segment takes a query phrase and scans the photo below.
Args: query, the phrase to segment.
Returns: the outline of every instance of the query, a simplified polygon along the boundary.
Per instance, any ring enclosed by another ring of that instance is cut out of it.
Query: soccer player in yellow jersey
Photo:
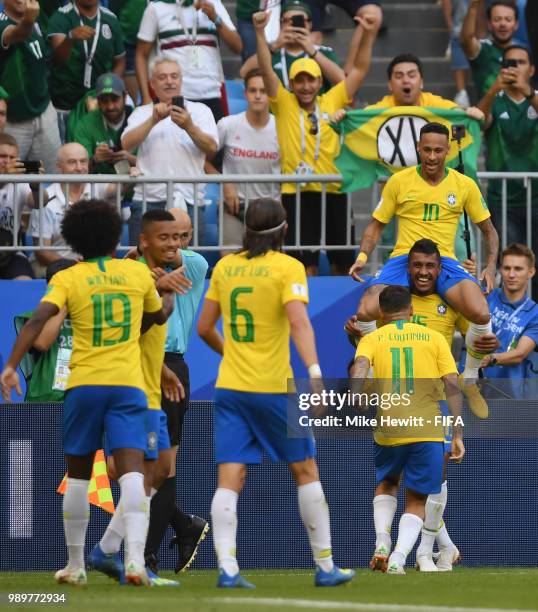
[[[307,531],[316,566],[315,586],[334,586],[352,580],[353,570],[342,570],[334,565],[332,558],[329,513],[315,459],[315,443],[313,437],[288,436],[287,415],[287,398],[288,382],[293,376],[290,364],[289,342],[291,337],[312,379],[321,379],[313,331],[307,313],[308,291],[304,266],[298,260],[280,252],[287,227],[285,209],[274,200],[258,200],[251,202],[246,213],[243,251],[223,257],[215,267],[198,324],[198,333],[212,349],[223,355],[216,384],[214,403],[214,438],[215,460],[218,466],[218,485],[211,506],[213,536],[219,567],[218,587],[227,588],[254,588],[240,575],[236,557],[237,501],[245,480],[247,464],[260,464],[264,449],[274,461],[286,461],[297,484],[300,514]],[[224,340],[216,328],[217,322],[222,315]]]
[[[484,354],[478,352],[475,342],[484,334],[492,332],[489,308],[478,281],[463,268],[454,256],[454,242],[459,219],[464,209],[481,230],[486,247],[487,266],[479,279],[485,281],[487,293],[493,289],[498,251],[498,235],[491,221],[490,214],[477,186],[473,180],[444,165],[449,149],[449,133],[447,127],[438,123],[428,123],[421,130],[417,149],[422,164],[403,170],[389,178],[379,203],[372,215],[372,219],[363,234],[360,244],[360,252],[355,263],[350,269],[350,273],[356,280],[378,241],[385,226],[395,216],[399,219],[396,245],[382,271],[372,282],[360,303],[357,324],[364,335],[375,329],[375,321],[379,316],[379,292],[387,285],[409,286],[407,266],[408,253],[412,245],[421,238],[429,238],[438,244],[442,261],[441,273],[437,282],[437,293],[470,322],[465,343],[472,348],[467,354],[463,377],[471,409],[482,412],[483,405],[473,408],[473,404],[483,402],[475,385]]]
[[[351,370],[351,377],[363,382],[372,366],[375,378],[384,387],[396,385],[403,399],[407,393],[409,403],[395,403],[388,411],[378,410],[378,423],[374,436],[374,455],[377,485],[374,501],[374,519],[376,526],[376,548],[371,566],[381,569],[387,568],[388,573],[403,574],[406,557],[413,547],[423,526],[427,495],[441,493],[444,435],[438,401],[440,397],[438,383],[442,380],[451,413],[455,416],[461,415],[461,396],[458,385],[456,365],[445,340],[438,332],[410,322],[412,313],[411,295],[406,287],[388,286],[379,295],[383,327],[362,339],[357,348],[355,362]],[[399,524],[398,539],[394,550],[387,560],[391,544],[390,529],[396,509],[396,496],[402,473],[406,492],[406,507]],[[461,424],[455,423],[452,441],[452,458],[458,462],[462,460],[464,452]],[[382,421],[386,418],[401,417],[404,424]],[[389,495],[392,499],[390,504],[376,505],[379,496],[384,503]],[[407,416],[412,416],[412,422],[407,422]]]
[[[121,492],[118,508],[123,512],[126,534],[126,582],[134,584],[150,584],[144,566],[144,546],[148,521],[143,478],[143,458],[147,445],[146,424],[147,402],[140,360],[139,338],[144,314],[145,323],[164,324],[166,317],[152,277],[147,267],[131,260],[118,260],[110,258],[120,240],[122,222],[118,213],[105,202],[91,199],[69,206],[62,223],[62,234],[73,251],[81,254],[84,260],[72,267],[56,274],[51,280],[48,290],[32,317],[19,334],[1,377],[3,397],[8,400],[14,387],[20,392],[16,368],[48,320],[66,305],[72,322],[74,343],[64,407],[63,442],[68,471],[68,486],[63,501],[64,526],[69,555],[68,566],[56,573],[56,580],[62,583],[85,584],[84,545],[89,515],[87,493],[95,451],[101,447],[103,431],[107,433],[115,460]]]

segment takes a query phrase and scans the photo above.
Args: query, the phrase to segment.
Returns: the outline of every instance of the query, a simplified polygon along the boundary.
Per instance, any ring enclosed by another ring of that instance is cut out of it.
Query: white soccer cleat
[[[387,574],[392,574],[405,575],[406,573],[403,566],[399,565],[396,563],[389,563],[388,567],[386,571]]]
[[[459,563],[461,557],[458,549],[454,546],[449,546],[440,550],[439,557],[436,564],[438,571],[452,571],[454,565]]]
[[[126,566],[125,571],[125,582],[132,585],[137,586],[153,586],[144,566],[134,561],[130,561]]]
[[[68,567],[58,570],[55,574],[55,579],[57,583],[62,584],[69,584],[77,586],[85,586],[87,583],[87,577],[85,569],[84,567],[74,569]]]
[[[433,561],[432,557],[426,555],[422,555],[417,557],[415,566],[417,571],[424,572],[437,572],[438,568]]]

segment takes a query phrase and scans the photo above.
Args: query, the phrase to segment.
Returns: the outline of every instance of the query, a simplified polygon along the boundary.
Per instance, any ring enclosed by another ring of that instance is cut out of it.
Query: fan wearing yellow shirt
[[[143,478],[143,458],[147,445],[146,424],[147,402],[140,360],[139,340],[142,322],[163,324],[167,318],[148,267],[131,260],[118,260],[110,258],[121,238],[122,219],[109,204],[101,200],[90,199],[69,206],[62,223],[62,234],[68,245],[83,257],[83,261],[68,269],[58,272],[51,280],[46,294],[31,318],[21,330],[1,377],[3,397],[8,400],[13,388],[20,389],[16,368],[49,319],[66,306],[72,323],[73,333],[73,349],[64,407],[63,428],[63,443],[68,472],[67,492],[63,500],[63,519],[69,558],[67,567],[57,572],[55,577],[58,582],[82,585],[87,581],[84,563],[84,544],[89,516],[87,493],[95,451],[101,447],[103,433],[107,433],[118,473],[121,493],[117,511],[122,511],[126,533],[126,552],[125,579],[127,583],[150,585],[144,566],[144,549],[148,520]]]
[[[218,262],[214,270],[198,324],[198,333],[211,348],[223,356],[218,375],[214,400],[214,449],[218,472],[218,487],[214,495],[211,508],[214,545],[218,559],[219,571],[218,588],[254,588],[240,574],[236,557],[237,501],[245,481],[247,464],[260,464],[264,449],[274,461],[286,461],[297,484],[300,514],[307,531],[316,566],[315,586],[335,586],[351,580],[355,572],[335,567],[332,557],[329,513],[315,459],[315,442],[313,436],[288,435],[288,381],[293,378],[290,362],[290,335],[308,372],[314,387],[319,386],[321,375],[312,327],[307,314],[308,291],[304,266],[294,258],[282,253],[281,249],[287,227],[285,210],[277,201],[263,199],[251,202],[246,213],[243,249],[240,253],[227,255]],[[222,315],[224,340],[215,328]]]
[[[466,344],[472,348],[468,354],[462,378],[468,390],[467,397],[473,410],[473,398],[478,399],[476,383],[483,354],[478,352],[475,341],[492,331],[488,305],[477,279],[467,272],[455,258],[454,245],[459,219],[464,210],[481,231],[486,248],[486,267],[479,279],[485,282],[485,291],[489,293],[494,286],[499,241],[486,204],[473,180],[444,165],[449,151],[449,133],[446,126],[433,122],[422,127],[417,148],[421,162],[418,166],[405,169],[389,178],[378,204],[360,242],[360,252],[349,272],[356,280],[361,280],[359,274],[379,240],[384,228],[394,216],[399,220],[396,245],[382,271],[372,280],[359,305],[357,325],[364,335],[375,329],[375,321],[379,316],[379,293],[387,285],[410,286],[407,268],[409,250],[416,241],[428,237],[438,245],[442,264],[436,287],[437,293],[458,312],[462,314],[470,323],[466,336]],[[475,411],[480,412],[481,408],[476,406]]]
[[[383,387],[396,385],[402,398],[407,394],[409,404],[395,403],[386,411],[378,410],[378,423],[374,435],[374,456],[377,486],[374,501],[374,519],[376,526],[376,547],[371,566],[396,574],[403,574],[407,555],[412,549],[423,526],[427,495],[440,493],[443,469],[443,433],[438,402],[444,389],[451,413],[455,416],[461,415],[461,396],[458,385],[456,365],[445,339],[438,332],[410,322],[413,312],[409,289],[399,286],[390,286],[383,289],[379,297],[383,327],[363,338],[358,345],[351,373],[354,391],[359,390],[372,366],[375,381]],[[396,497],[402,473],[406,492],[406,508],[400,520],[397,543],[391,555],[387,558],[391,546],[390,529],[396,509]],[[455,423],[452,444],[452,459],[460,463],[464,454],[461,425]],[[401,418],[403,423],[383,422],[381,417]],[[393,502],[378,509],[376,501],[385,501],[389,495]]]
[[[423,69],[422,62],[416,55],[409,53],[404,53],[393,58],[387,68],[388,88],[391,93],[372,105],[367,106],[366,110],[392,107],[397,106],[416,106],[447,109],[460,108],[455,102],[429,92],[424,92]],[[480,120],[484,120],[484,113],[476,107],[469,107],[466,111],[467,116]]]
[[[294,61],[290,68],[289,79],[290,91],[284,88],[272,65],[271,54],[265,38],[264,29],[270,17],[270,11],[261,11],[254,13],[252,18],[256,32],[258,64],[261,71],[275,121],[281,156],[281,174],[305,176],[320,174],[339,174],[334,162],[340,147],[339,136],[330,126],[331,115],[351,102],[368,72],[379,20],[377,12],[364,9],[364,14],[355,18],[362,33],[354,61],[345,78],[323,94],[319,95],[323,80],[320,66],[316,60],[317,51],[309,58],[301,58]],[[299,246],[296,237],[296,192],[298,187],[301,193],[300,232],[300,245],[319,245],[321,237],[322,183],[309,182],[304,184],[296,183],[286,183],[282,185],[282,201],[287,213],[289,228],[285,244]],[[346,194],[339,193],[340,183],[328,183],[326,191],[326,245],[346,245],[348,223]],[[334,274],[344,274],[349,266],[351,252],[347,250],[328,250],[328,256]],[[317,274],[318,251],[302,250],[293,252],[304,264],[309,275]]]

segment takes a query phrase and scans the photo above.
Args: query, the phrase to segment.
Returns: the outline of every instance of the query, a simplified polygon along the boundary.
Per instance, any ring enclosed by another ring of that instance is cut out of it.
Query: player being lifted
[[[409,252],[408,269],[413,310],[412,322],[425,326],[442,334],[450,349],[456,329],[464,335],[469,325],[463,316],[455,311],[436,294],[435,288],[441,269],[441,256],[435,243],[428,239],[421,239],[414,244]],[[451,453],[451,437],[449,428],[445,428],[445,450],[441,493],[428,495],[425,507],[425,515],[420,544],[416,555],[418,568],[422,571],[451,571],[453,563],[459,558],[459,551],[452,541],[443,520],[443,516],[448,494],[446,478],[446,467]],[[376,533],[388,534],[390,543],[390,535],[383,521],[384,513],[392,506],[396,506],[396,500],[391,496],[379,495],[374,498],[374,522],[376,526]],[[493,352],[500,345],[494,334],[484,334],[476,343],[480,352],[487,353]],[[356,315],[348,320],[345,328],[356,344],[361,336],[355,325]],[[388,558],[389,550],[376,550],[376,561],[371,569],[385,569],[384,559]],[[434,540],[438,543],[440,554],[435,565],[432,557]],[[444,416],[448,415],[447,402],[442,401],[440,406]],[[361,288],[369,286],[369,280]],[[382,535],[381,540],[387,539]]]
[[[55,574],[57,582],[83,585],[87,582],[84,562],[84,545],[90,512],[87,494],[95,451],[101,448],[103,432],[107,433],[119,478],[121,492],[117,510],[122,509],[126,535],[125,580],[132,584],[150,584],[144,566],[144,547],[148,522],[147,504],[143,480],[143,461],[147,443],[146,421],[147,401],[140,360],[139,338],[144,314],[145,323],[163,324],[166,318],[149,269],[137,261],[111,259],[120,238],[123,224],[119,215],[107,202],[92,199],[69,206],[62,223],[62,233],[68,245],[85,260],[58,273],[52,278],[46,294],[31,318],[19,334],[1,377],[3,399],[9,400],[13,387],[20,393],[20,385],[16,368],[30,348],[48,320],[66,306],[72,323],[74,340],[63,413],[63,443],[68,472],[67,490],[63,500],[63,520],[69,560],[67,566]]]
[[[360,251],[356,261],[350,269],[350,273],[356,280],[378,242],[384,227],[395,215],[398,219],[398,230],[396,244],[390,258],[365,294],[359,306],[357,324],[363,335],[375,330],[375,320],[379,318],[379,293],[387,285],[409,286],[407,267],[408,251],[419,238],[430,238],[439,245],[442,262],[441,273],[437,282],[437,293],[470,322],[465,343],[472,349],[468,352],[463,376],[466,394],[471,410],[478,414],[485,413],[484,402],[475,383],[478,376],[478,370],[485,355],[476,350],[476,340],[484,334],[491,333],[491,322],[488,306],[478,281],[459,264],[454,255],[454,241],[460,215],[465,210],[482,233],[486,247],[486,267],[479,279],[485,281],[487,293],[493,289],[498,251],[498,235],[491,221],[487,206],[475,182],[457,171],[446,167],[445,161],[450,149],[448,128],[438,123],[427,123],[421,130],[417,148],[421,162],[418,166],[405,169],[393,175],[383,189],[382,196],[360,241]]]
[[[379,303],[384,326],[363,338],[359,343],[351,373],[353,391],[359,391],[372,366],[374,377],[374,389],[387,390],[388,386],[402,395],[407,394],[412,398],[408,406],[396,404],[377,418],[380,422],[374,433],[374,456],[377,486],[374,499],[374,520],[376,528],[376,546],[371,565],[376,569],[385,569],[389,573],[403,574],[407,555],[413,548],[424,523],[426,500],[430,494],[440,494],[443,473],[444,435],[438,402],[443,384],[450,411],[455,416],[461,415],[461,396],[458,385],[456,364],[446,341],[439,332],[410,322],[413,311],[409,289],[399,286],[387,286],[379,295]],[[397,543],[387,562],[387,554],[391,547],[390,531],[397,505],[396,497],[402,473],[406,492],[405,511],[400,520]],[[452,459],[460,463],[464,454],[461,424],[455,423],[451,447]],[[379,418],[386,415],[395,418],[413,416],[413,423],[401,425],[385,424]]]
[[[245,480],[247,464],[260,464],[264,449],[273,460],[286,461],[297,484],[300,515],[307,530],[316,566],[315,586],[334,586],[352,580],[354,571],[336,568],[332,559],[329,512],[315,460],[315,443],[313,437],[288,436],[287,413],[287,384],[292,377],[289,343],[290,335],[312,379],[321,378],[313,331],[307,314],[308,292],[305,268],[298,260],[280,252],[287,227],[285,210],[277,201],[261,199],[250,203],[245,218],[244,250],[240,253],[227,255],[218,262],[214,270],[198,324],[198,333],[212,349],[223,355],[216,386],[214,405],[214,433],[215,459],[218,466],[218,487],[213,497],[211,509],[214,544],[218,556],[219,574],[218,587],[254,588],[240,575],[236,557],[237,501]],[[223,319],[224,340],[215,327],[221,315]]]

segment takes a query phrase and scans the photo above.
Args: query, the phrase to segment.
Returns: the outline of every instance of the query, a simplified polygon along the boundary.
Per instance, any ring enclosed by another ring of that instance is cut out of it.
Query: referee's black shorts
[[[185,398],[179,402],[173,402],[167,399],[163,393],[162,400],[162,408],[167,416],[169,437],[171,446],[179,446],[181,438],[184,417],[189,407],[190,389],[189,369],[181,354],[176,353],[166,352],[164,362],[176,375],[179,379],[183,386],[185,391]]]

